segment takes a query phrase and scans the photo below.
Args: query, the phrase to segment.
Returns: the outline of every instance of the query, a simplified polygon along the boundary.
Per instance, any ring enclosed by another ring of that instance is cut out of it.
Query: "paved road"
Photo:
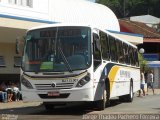
[[[51,111],[46,111],[43,105],[35,105],[27,106],[16,108],[0,109],[0,116],[1,114],[0,120],[3,118],[3,120],[6,116],[11,117],[17,117],[18,119],[19,120],[49,120],[53,119],[58,120],[77,120],[88,119],[85,115],[105,114],[123,114],[130,113],[128,114],[145,113],[155,113],[160,115],[160,106],[159,102],[160,100],[160,96],[159,94],[157,95],[149,95],[142,98],[140,97],[135,97],[133,102],[131,103],[122,103],[117,100],[112,100],[111,102],[111,106],[107,108],[103,111],[96,111],[96,109],[92,109],[85,105],[76,106],[68,106],[56,108],[55,110]]]
[[[112,105],[113,106],[109,107],[103,111],[95,111],[90,113],[94,114],[98,114],[113,113],[156,113],[160,114],[160,95],[147,95],[149,96],[141,97],[135,97],[133,102],[131,103],[121,103],[116,100],[114,101],[112,101]]]

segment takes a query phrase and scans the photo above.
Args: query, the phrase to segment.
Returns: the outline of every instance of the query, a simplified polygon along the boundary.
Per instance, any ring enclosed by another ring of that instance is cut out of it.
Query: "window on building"
[[[33,1],[31,0],[27,0],[26,2],[26,6],[32,7],[33,5]]]
[[[5,63],[4,56],[0,56],[0,67],[5,67],[6,66]]]
[[[20,67],[21,65],[21,57],[19,57],[15,56],[14,59],[14,67]]]
[[[18,5],[20,6],[31,7],[33,6],[33,0],[8,0],[9,4]]]

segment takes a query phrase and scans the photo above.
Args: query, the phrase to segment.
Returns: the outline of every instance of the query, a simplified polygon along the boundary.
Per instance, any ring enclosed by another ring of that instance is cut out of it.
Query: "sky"
[[[95,2],[95,0],[87,0],[90,1]]]

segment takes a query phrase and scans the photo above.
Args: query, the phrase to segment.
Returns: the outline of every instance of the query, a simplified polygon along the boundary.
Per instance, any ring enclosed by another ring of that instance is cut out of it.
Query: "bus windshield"
[[[29,31],[26,37],[26,43],[24,51],[24,54],[22,62],[22,69],[27,72],[63,72],[67,71],[71,72],[74,70],[80,70],[87,69],[91,64],[91,29],[87,27],[53,27],[51,28],[46,28]]]

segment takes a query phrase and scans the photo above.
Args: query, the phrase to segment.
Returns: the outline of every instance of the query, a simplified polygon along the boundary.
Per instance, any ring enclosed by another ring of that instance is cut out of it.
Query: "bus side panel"
[[[140,88],[140,72],[139,68],[128,66],[124,66],[112,63],[108,63],[107,65],[102,65],[95,71],[94,76],[95,76],[94,80],[96,81],[95,92],[95,100],[99,100],[102,99],[102,94],[105,87],[105,80],[109,80],[110,88],[110,98],[115,97],[121,96],[124,95],[129,94],[130,88],[130,84],[132,80],[133,84],[133,88],[134,92],[138,91]],[[101,77],[100,75],[101,72]],[[103,71],[102,69],[103,67]]]
[[[108,77],[110,81],[110,97],[115,97],[124,95],[129,94],[130,90],[130,87],[132,81],[133,83],[133,91],[135,92],[139,90],[140,86],[140,72],[139,68],[128,66],[115,65],[109,70],[108,75]]]

